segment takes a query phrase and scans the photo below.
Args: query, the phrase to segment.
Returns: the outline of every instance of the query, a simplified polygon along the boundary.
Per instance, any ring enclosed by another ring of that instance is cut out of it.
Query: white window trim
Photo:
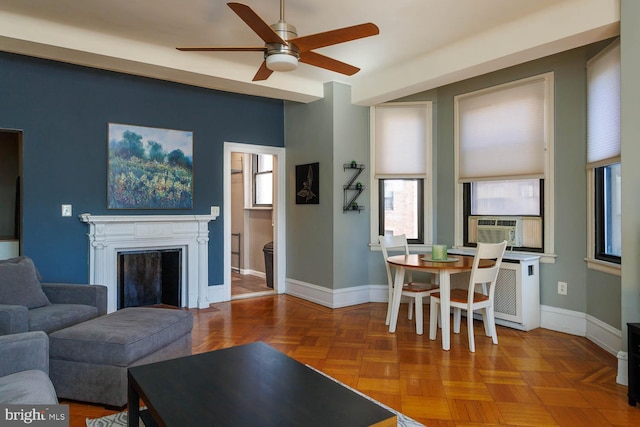
[[[545,167],[544,190],[544,254],[534,253],[541,256],[540,263],[555,263],[554,226],[555,219],[554,212],[554,127],[554,73],[550,72],[523,79],[460,95],[480,94],[484,92],[490,92],[504,89],[510,86],[519,85],[531,80],[536,80],[543,77],[545,81],[545,120],[547,124],[545,131]],[[454,175],[455,182],[454,199],[454,246],[458,248],[464,248],[463,235],[464,214],[463,209],[463,184],[459,182],[459,165],[460,145],[459,136],[458,95],[454,99]]]
[[[425,160],[427,168],[426,175],[417,178],[424,178],[423,197],[423,222],[424,244],[411,244],[410,247],[417,251],[430,249],[432,241],[433,231],[433,213],[432,208],[433,204],[432,200],[433,188],[433,160],[432,151],[433,129],[433,105],[432,101],[422,101],[418,102],[394,102],[381,104],[385,106],[399,105],[397,106],[422,105],[426,107],[428,133],[425,142]],[[379,180],[375,176],[375,166],[376,162],[375,155],[375,105],[370,108],[370,162],[371,168],[369,188],[371,188],[370,195],[370,246],[371,250],[381,250],[378,239],[379,233]],[[408,179],[417,177],[408,175],[397,178],[401,179],[404,178]]]

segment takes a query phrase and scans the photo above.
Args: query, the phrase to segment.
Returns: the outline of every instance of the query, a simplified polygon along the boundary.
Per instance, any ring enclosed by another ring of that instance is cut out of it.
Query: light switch
[[[211,216],[215,216],[215,217],[219,216],[219,206],[211,206]]]
[[[72,205],[68,204],[63,204],[61,207],[61,211],[62,217],[71,217],[72,215]]]

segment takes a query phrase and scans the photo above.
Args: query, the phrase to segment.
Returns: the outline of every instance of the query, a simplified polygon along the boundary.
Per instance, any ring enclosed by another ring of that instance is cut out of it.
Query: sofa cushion
[[[28,307],[30,309],[45,306],[51,304],[43,291],[33,261],[27,257],[17,257],[0,263],[0,304],[15,305],[20,305]]]
[[[88,363],[126,367],[137,360],[153,353],[191,332],[194,318],[190,312],[177,309],[135,307],[126,308],[50,334],[50,359],[57,359]]]
[[[33,262],[29,257],[23,256],[17,256],[19,257],[15,257],[7,259],[0,260],[0,264],[5,263],[16,263],[20,262],[25,259],[26,259],[30,260],[33,264]],[[36,274],[38,281],[42,282],[42,277],[37,268],[35,268]]]
[[[29,331],[43,331],[48,334],[55,331],[98,317],[98,309],[93,306],[81,304],[52,304],[45,306],[29,310]]]
[[[0,378],[0,404],[57,404],[58,402],[55,390],[47,374],[39,370],[27,370],[8,375]]]

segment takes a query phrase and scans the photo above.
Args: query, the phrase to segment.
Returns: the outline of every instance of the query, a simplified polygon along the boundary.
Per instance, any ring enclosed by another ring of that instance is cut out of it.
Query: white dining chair
[[[410,321],[415,307],[416,334],[423,335],[423,298],[428,298],[431,293],[438,290],[438,285],[433,283],[414,282],[410,271],[406,271],[405,282],[403,285],[402,296],[409,297],[408,318]],[[385,262],[388,282],[388,304],[385,324],[389,325],[391,320],[394,282],[394,275],[392,274],[391,265],[386,261],[389,256],[389,252],[400,252],[405,255],[409,255],[409,248],[406,235],[397,235],[379,236],[379,241]]]
[[[481,310],[482,317],[486,336],[491,337],[494,344],[498,344],[498,338],[495,324],[494,305],[495,288],[498,274],[507,243],[507,241],[500,243],[493,244],[485,243],[478,243],[469,282],[467,289],[452,289],[450,293],[450,304],[454,312],[454,333],[460,333],[461,311],[466,310],[468,330],[469,351],[475,352],[475,347],[473,323],[473,313],[477,310]],[[431,293],[430,324],[430,336],[435,337],[437,330],[437,321],[439,314],[440,292]],[[493,266],[480,268],[479,264],[482,259],[496,260]],[[483,292],[476,292],[476,285],[482,285]]]

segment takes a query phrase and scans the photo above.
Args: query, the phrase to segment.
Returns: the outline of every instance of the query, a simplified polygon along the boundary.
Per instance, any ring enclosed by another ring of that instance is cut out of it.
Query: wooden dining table
[[[422,271],[437,274],[439,278],[441,312],[442,344],[443,350],[450,350],[450,275],[471,270],[473,265],[474,256],[459,255],[449,256],[446,261],[434,261],[430,260],[432,254],[426,254],[421,254],[399,255],[391,256],[386,260],[396,268],[394,282],[394,290],[392,300],[392,311],[389,329],[389,332],[394,333],[396,329],[402,290],[406,270]],[[488,267],[494,264],[492,260],[481,260],[479,267]]]

